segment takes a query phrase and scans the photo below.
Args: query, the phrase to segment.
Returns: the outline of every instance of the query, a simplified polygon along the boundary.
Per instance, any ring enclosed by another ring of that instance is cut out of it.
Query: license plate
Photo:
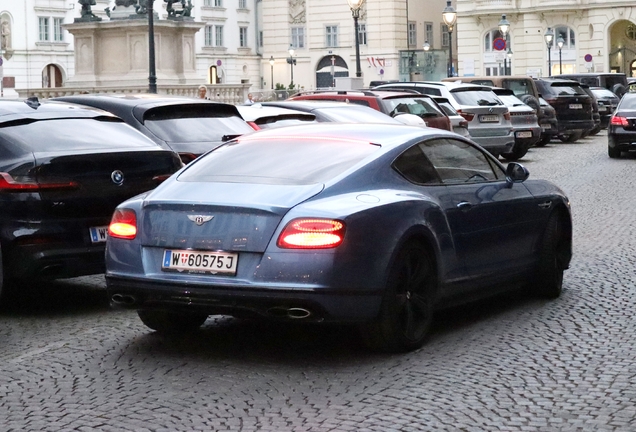
[[[605,112],[607,111],[607,107],[603,106],[599,106],[599,112]]]
[[[238,256],[236,253],[183,250],[165,250],[163,255],[162,270],[193,273],[236,275]]]
[[[479,118],[480,122],[499,122],[499,116],[497,115],[480,115]]]
[[[99,227],[90,227],[89,229],[89,233],[91,240],[92,243],[101,243],[106,242],[106,241],[108,234],[108,226],[101,226]]]
[[[519,131],[515,133],[516,138],[531,138],[532,136],[532,132],[530,131]]]
[[[570,104],[569,107],[571,109],[581,109],[583,108],[582,104]]]
[[[541,126],[542,130],[546,130],[551,129],[551,124],[542,124]]]

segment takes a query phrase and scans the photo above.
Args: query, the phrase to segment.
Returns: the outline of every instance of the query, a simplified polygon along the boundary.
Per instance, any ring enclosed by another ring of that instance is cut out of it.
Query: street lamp
[[[444,23],[448,27],[449,37],[449,61],[447,73],[448,78],[453,76],[453,65],[452,42],[452,36],[453,28],[456,22],[457,14],[455,10],[451,4],[451,0],[447,0],[447,5],[443,11],[442,15]]]
[[[509,75],[512,75],[512,59],[513,53],[510,47],[508,47],[507,52],[509,72]]]
[[[554,38],[554,34],[551,28],[547,28],[546,33],[545,31],[544,37],[546,44],[548,52],[548,68],[549,76],[551,76],[551,50],[553,43]]]
[[[347,0],[349,6],[351,11],[354,22],[355,40],[356,66],[356,77],[362,77],[360,62],[359,37],[359,31],[358,20],[360,15],[360,11],[361,7],[365,0]]]
[[[506,19],[506,15],[502,14],[501,20],[499,21],[498,26],[499,30],[502,35],[507,46],[509,45],[508,40],[508,34],[510,27],[510,22]],[[504,58],[504,75],[509,75],[507,65],[507,61],[505,57]]]
[[[155,52],[154,29],[154,15],[153,6],[154,0],[147,1],[147,7],[149,32],[149,93],[153,94],[157,93],[156,77],[155,58]]]
[[[557,40],[557,44],[559,51],[559,73],[562,74],[562,49],[564,45],[564,39],[561,37],[560,36]]]
[[[296,59],[294,58],[293,58],[295,51],[292,44],[290,44],[289,50],[288,50],[290,57],[287,58],[287,63],[290,64],[291,76],[291,82],[292,90],[295,86],[294,84],[293,73],[293,67],[296,63]]]
[[[270,73],[271,89],[274,89],[273,78],[273,69],[275,61],[276,60],[272,57],[274,56],[270,56],[269,62],[270,66]]]

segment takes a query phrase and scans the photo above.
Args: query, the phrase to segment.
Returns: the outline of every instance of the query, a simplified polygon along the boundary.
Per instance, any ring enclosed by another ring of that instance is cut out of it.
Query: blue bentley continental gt
[[[219,314],[296,321],[356,323],[370,348],[393,352],[414,350],[424,343],[436,307],[523,286],[544,297],[555,298],[561,294],[564,270],[569,266],[572,252],[572,227],[569,200],[558,187],[544,180],[528,180],[528,170],[516,162],[505,167],[484,149],[461,136],[438,129],[382,124],[320,124],[263,130],[226,143],[190,163],[152,191],[127,200],[116,208],[109,229],[106,257],[108,291],[112,304],[135,309],[145,325],[159,332],[187,331],[200,327],[209,315]]]

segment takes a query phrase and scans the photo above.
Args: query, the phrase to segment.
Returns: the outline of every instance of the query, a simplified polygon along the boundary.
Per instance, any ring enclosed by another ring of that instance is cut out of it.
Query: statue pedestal
[[[148,84],[149,71],[148,22],[146,15],[140,15],[140,19],[81,22],[63,25],[74,36],[75,54],[75,75],[67,80],[66,87],[92,87],[135,86]],[[178,21],[172,20],[155,20],[154,24],[155,42],[155,65],[158,85],[200,84],[202,78],[196,74],[195,35],[205,24],[189,20]]]

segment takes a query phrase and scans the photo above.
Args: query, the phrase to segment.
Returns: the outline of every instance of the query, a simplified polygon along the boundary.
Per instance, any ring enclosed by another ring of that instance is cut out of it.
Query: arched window
[[[42,88],[49,88],[62,87],[63,83],[62,73],[59,67],[53,64],[48,64],[42,71]]]
[[[495,40],[500,38],[505,39],[501,33],[498,29],[493,29],[485,34],[484,39],[484,52],[495,52],[497,51],[494,47]],[[510,35],[508,35],[508,44],[510,44]]]
[[[508,48],[511,48],[511,41],[512,39],[510,34],[507,35],[507,41],[498,28],[494,28],[484,34],[483,42],[484,56],[483,55],[484,74],[487,76],[497,76],[505,74],[507,61],[506,54]]]

